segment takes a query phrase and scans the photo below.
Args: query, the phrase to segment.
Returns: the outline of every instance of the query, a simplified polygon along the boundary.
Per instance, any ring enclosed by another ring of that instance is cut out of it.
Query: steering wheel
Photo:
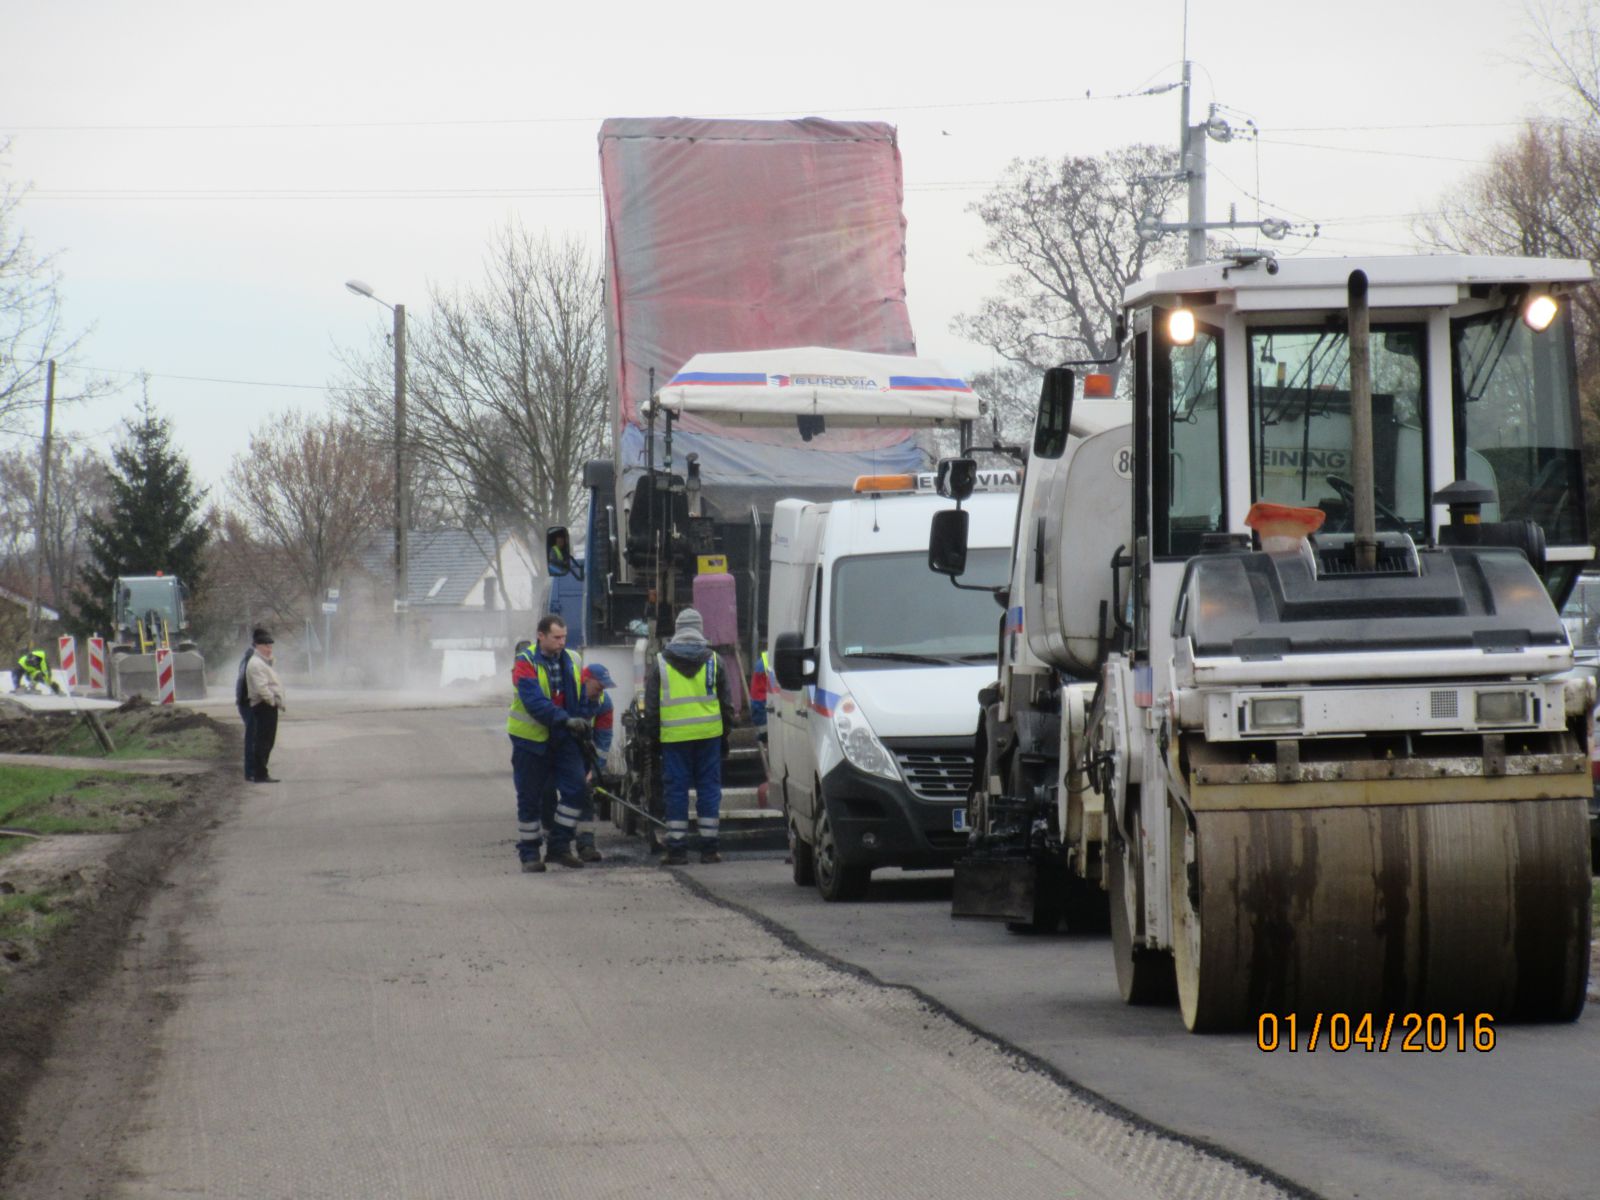
[[[1337,475],[1327,475],[1325,480],[1339,495],[1346,505],[1348,528],[1353,530],[1354,494],[1354,486],[1347,480]],[[1406,521],[1374,495],[1374,509],[1376,514],[1402,530],[1406,527]]]

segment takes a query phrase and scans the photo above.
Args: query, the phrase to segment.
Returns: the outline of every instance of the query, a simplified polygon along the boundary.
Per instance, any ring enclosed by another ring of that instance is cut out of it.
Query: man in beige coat
[[[278,782],[268,774],[268,761],[274,746],[279,715],[286,707],[284,689],[272,665],[274,640],[267,630],[257,630],[254,640],[254,652],[246,665],[245,674],[247,694],[254,731],[254,760],[250,780],[256,783]]]

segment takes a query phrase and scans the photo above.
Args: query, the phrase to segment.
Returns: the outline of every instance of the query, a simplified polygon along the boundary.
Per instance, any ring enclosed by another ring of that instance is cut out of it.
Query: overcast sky
[[[150,391],[204,484],[218,484],[251,432],[289,408],[324,409],[337,346],[365,344],[390,315],[341,286],[353,276],[416,313],[429,285],[475,281],[489,235],[512,216],[533,230],[580,234],[598,251],[601,224],[595,135],[604,116],[707,115],[881,119],[898,125],[907,191],[909,305],[920,349],[964,374],[993,364],[989,352],[950,333],[951,317],[974,307],[996,276],[972,261],[983,226],[965,210],[1016,156],[1090,154],[1133,140],[1177,144],[1179,96],[1112,98],[1178,78],[1183,51],[1183,0],[874,4],[636,3],[546,4],[489,0],[219,4],[214,0],[0,0],[8,51],[0,83],[0,134],[12,142],[0,173],[33,186],[20,220],[40,249],[58,251],[69,325],[91,329],[79,360],[129,383],[125,391],[63,415],[65,429],[107,443],[138,400],[137,372],[150,372]],[[1195,65],[1197,113],[1216,100],[1236,127],[1253,118],[1262,136],[1211,147],[1210,218],[1257,215],[1255,194],[1320,238],[1293,234],[1277,247],[1284,254],[1398,253],[1411,247],[1411,214],[1429,211],[1528,115],[1552,110],[1552,90],[1528,72],[1527,17],[1515,0],[1349,0],[1334,6],[1259,0],[1191,0],[1188,52]]]

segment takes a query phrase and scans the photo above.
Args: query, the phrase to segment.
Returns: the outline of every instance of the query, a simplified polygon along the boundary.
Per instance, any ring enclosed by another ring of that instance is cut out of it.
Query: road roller
[[[1108,926],[1120,992],[1129,1003],[1176,1003],[1191,1031],[1247,1029],[1265,1014],[1442,1014],[1569,1022],[1583,1009],[1591,947],[1587,807],[1594,679],[1578,669],[1558,611],[1593,552],[1586,525],[1571,303],[1593,274],[1579,261],[1457,256],[1283,260],[1254,253],[1143,277],[1125,293],[1117,359],[1046,374],[999,631],[999,680],[981,693],[968,853],[957,866],[954,911],[1029,929],[1078,922]],[[929,567],[959,575],[959,524],[935,522]]]

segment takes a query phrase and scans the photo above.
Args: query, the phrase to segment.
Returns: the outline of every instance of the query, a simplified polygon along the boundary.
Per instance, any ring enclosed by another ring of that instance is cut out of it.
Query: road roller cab
[[[1436,257],[1222,262],[1160,274],[1135,283],[1126,297],[1134,396],[1133,524],[1120,594],[1128,597],[1126,631],[1106,661],[1081,754],[1074,756],[1107,808],[1106,870],[1119,979],[1130,1001],[1176,994],[1192,1029],[1244,1027],[1265,1012],[1488,1012],[1507,1018],[1574,1019],[1583,1004],[1589,959],[1589,753],[1595,684],[1574,662],[1558,610],[1592,551],[1586,526],[1569,295],[1592,278],[1588,264],[1554,260]]]

